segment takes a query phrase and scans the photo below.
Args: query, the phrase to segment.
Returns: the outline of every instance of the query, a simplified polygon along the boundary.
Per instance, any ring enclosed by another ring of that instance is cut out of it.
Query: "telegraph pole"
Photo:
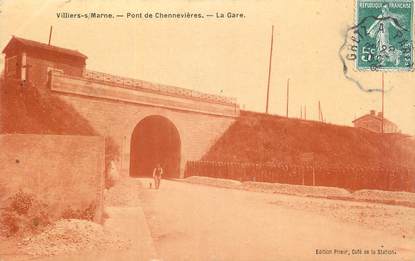
[[[50,29],[49,38],[48,45],[50,45],[51,41],[53,27],[51,26],[50,25]]]
[[[289,86],[290,80],[288,77],[287,84],[287,94],[286,109],[286,116],[288,119],[289,105]]]
[[[324,122],[324,118],[323,115],[320,101],[318,101],[319,116],[319,120],[322,122]]]
[[[321,112],[320,101],[318,101],[318,111],[319,121],[322,121],[321,116]]]
[[[271,76],[272,60],[273,45],[273,41],[274,25],[272,25],[272,32],[271,39],[270,54],[269,65],[268,80],[267,89],[266,106],[266,113],[268,114],[269,103],[269,99],[270,83]]]
[[[382,133],[384,133],[384,129],[383,125],[384,127],[385,111],[385,77],[383,71],[382,74]]]
[[[307,116],[306,111],[307,113],[306,106],[307,105],[304,105],[304,119],[307,120]]]

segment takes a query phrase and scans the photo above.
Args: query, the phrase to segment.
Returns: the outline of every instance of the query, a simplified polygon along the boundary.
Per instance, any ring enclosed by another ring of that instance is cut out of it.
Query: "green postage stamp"
[[[356,0],[356,25],[355,29],[357,46],[356,68],[359,70],[385,70],[389,71],[408,70],[412,70],[414,65],[413,58],[413,8],[414,4],[413,0]]]

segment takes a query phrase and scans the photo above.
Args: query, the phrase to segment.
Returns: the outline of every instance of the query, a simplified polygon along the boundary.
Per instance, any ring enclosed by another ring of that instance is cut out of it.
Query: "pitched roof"
[[[352,121],[353,123],[359,121],[364,118],[370,118],[375,119],[379,121],[382,121],[382,117],[376,115],[366,114]],[[396,125],[396,124],[385,118],[383,118],[384,122],[390,123],[391,124]]]
[[[57,52],[63,54],[71,56],[79,57],[87,60],[87,56],[83,54],[76,50],[73,50],[50,45],[35,41],[13,36],[12,38],[3,50],[3,53],[7,52],[7,49],[11,46],[17,43],[21,44],[21,45],[30,47],[37,48],[53,52]]]

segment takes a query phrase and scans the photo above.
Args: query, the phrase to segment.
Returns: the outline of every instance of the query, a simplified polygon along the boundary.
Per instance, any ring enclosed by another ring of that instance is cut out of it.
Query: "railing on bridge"
[[[202,161],[187,161],[184,176],[203,176],[217,178],[233,179],[243,181],[252,181],[290,184],[316,186],[343,187],[351,190],[366,189],[375,189],[397,191],[408,191],[415,192],[415,169],[401,166],[379,168],[359,166],[347,166],[349,167],[331,166],[297,165],[287,164],[258,164],[246,163],[224,162]]]
[[[122,77],[101,72],[94,71],[90,70],[85,70],[83,77],[87,79],[117,86],[131,89],[146,90],[154,92],[158,92],[171,95],[185,97],[218,103],[235,106],[237,103],[235,98],[220,96],[221,95],[208,94],[188,89],[173,86],[163,85],[126,77]]]

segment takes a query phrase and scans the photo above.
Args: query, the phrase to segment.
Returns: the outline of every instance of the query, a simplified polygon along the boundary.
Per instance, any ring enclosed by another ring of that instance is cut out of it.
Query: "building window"
[[[13,57],[6,58],[5,65],[5,75],[9,77],[11,76],[15,76],[16,74],[18,64],[17,61],[17,56],[11,56]]]

